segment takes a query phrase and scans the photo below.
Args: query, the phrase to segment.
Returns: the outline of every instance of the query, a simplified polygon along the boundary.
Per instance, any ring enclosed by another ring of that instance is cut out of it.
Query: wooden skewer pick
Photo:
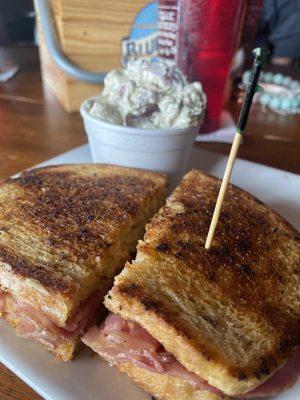
[[[257,48],[252,51],[255,57],[252,68],[251,75],[245,96],[237,125],[237,130],[232,145],[227,164],[220,189],[214,211],[206,241],[205,248],[209,249],[211,246],[215,231],[217,225],[223,202],[237,154],[246,125],[250,109],[255,92],[262,90],[257,84],[262,67],[266,60],[268,52],[265,48]]]

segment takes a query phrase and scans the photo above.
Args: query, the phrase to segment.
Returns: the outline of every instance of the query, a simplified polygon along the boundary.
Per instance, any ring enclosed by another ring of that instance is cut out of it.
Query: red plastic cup
[[[246,0],[160,0],[159,9],[163,12],[162,16],[166,20],[168,16],[164,10],[169,10],[169,25],[159,22],[159,29],[158,51],[161,56],[169,59],[174,55],[174,61],[187,76],[190,81],[201,81],[207,97],[207,107],[206,116],[201,131],[208,132],[216,130],[219,126],[220,115],[224,105],[226,83],[228,79],[233,58],[240,36],[246,4]],[[167,57],[167,49],[160,46],[161,38],[168,38],[166,30],[160,29],[169,26],[173,29],[174,39],[170,53]],[[171,20],[172,14],[174,18]]]

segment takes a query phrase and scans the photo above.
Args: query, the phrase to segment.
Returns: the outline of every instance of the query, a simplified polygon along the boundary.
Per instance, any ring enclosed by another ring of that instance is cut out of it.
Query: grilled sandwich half
[[[104,296],[112,285],[114,276],[119,273],[125,262],[131,259],[135,252],[137,240],[143,236],[146,223],[158,210],[165,198],[167,182],[165,175],[146,171],[107,165],[97,165],[80,164],[52,166],[28,171],[16,178],[10,179],[0,186],[0,313],[15,329],[20,336],[36,340],[62,360],[71,360],[80,342],[80,336],[94,320]]]
[[[105,305],[111,312],[100,328],[93,327],[84,336],[83,341],[121,371],[126,372],[136,383],[159,399],[174,400],[216,400],[234,398],[249,398],[276,394],[291,386],[295,381],[300,371],[300,252],[299,233],[286,221],[248,193],[232,185],[228,189],[211,250],[204,249],[205,241],[221,181],[193,169],[186,176],[148,226],[143,241],[139,242],[136,258],[116,277],[114,285],[106,297]]]

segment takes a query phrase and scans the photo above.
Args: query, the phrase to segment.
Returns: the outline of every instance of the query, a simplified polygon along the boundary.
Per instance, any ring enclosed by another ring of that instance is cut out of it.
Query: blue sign
[[[158,2],[156,1],[148,4],[136,15],[132,27],[130,31],[130,35],[122,40],[121,49],[121,58],[125,64],[129,58],[135,58],[152,59],[157,57],[157,31],[158,9]]]

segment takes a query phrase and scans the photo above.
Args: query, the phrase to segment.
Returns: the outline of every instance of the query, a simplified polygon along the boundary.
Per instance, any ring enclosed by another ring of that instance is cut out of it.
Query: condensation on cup
[[[190,81],[200,81],[207,96],[207,109],[205,119],[200,132],[210,132],[219,128],[220,115],[224,105],[226,85],[230,73],[233,57],[241,38],[243,24],[247,10],[254,6],[259,9],[263,0],[159,0],[158,19],[158,53],[160,57],[165,59],[171,64],[176,64],[187,76]],[[255,24],[259,14],[257,11]]]

